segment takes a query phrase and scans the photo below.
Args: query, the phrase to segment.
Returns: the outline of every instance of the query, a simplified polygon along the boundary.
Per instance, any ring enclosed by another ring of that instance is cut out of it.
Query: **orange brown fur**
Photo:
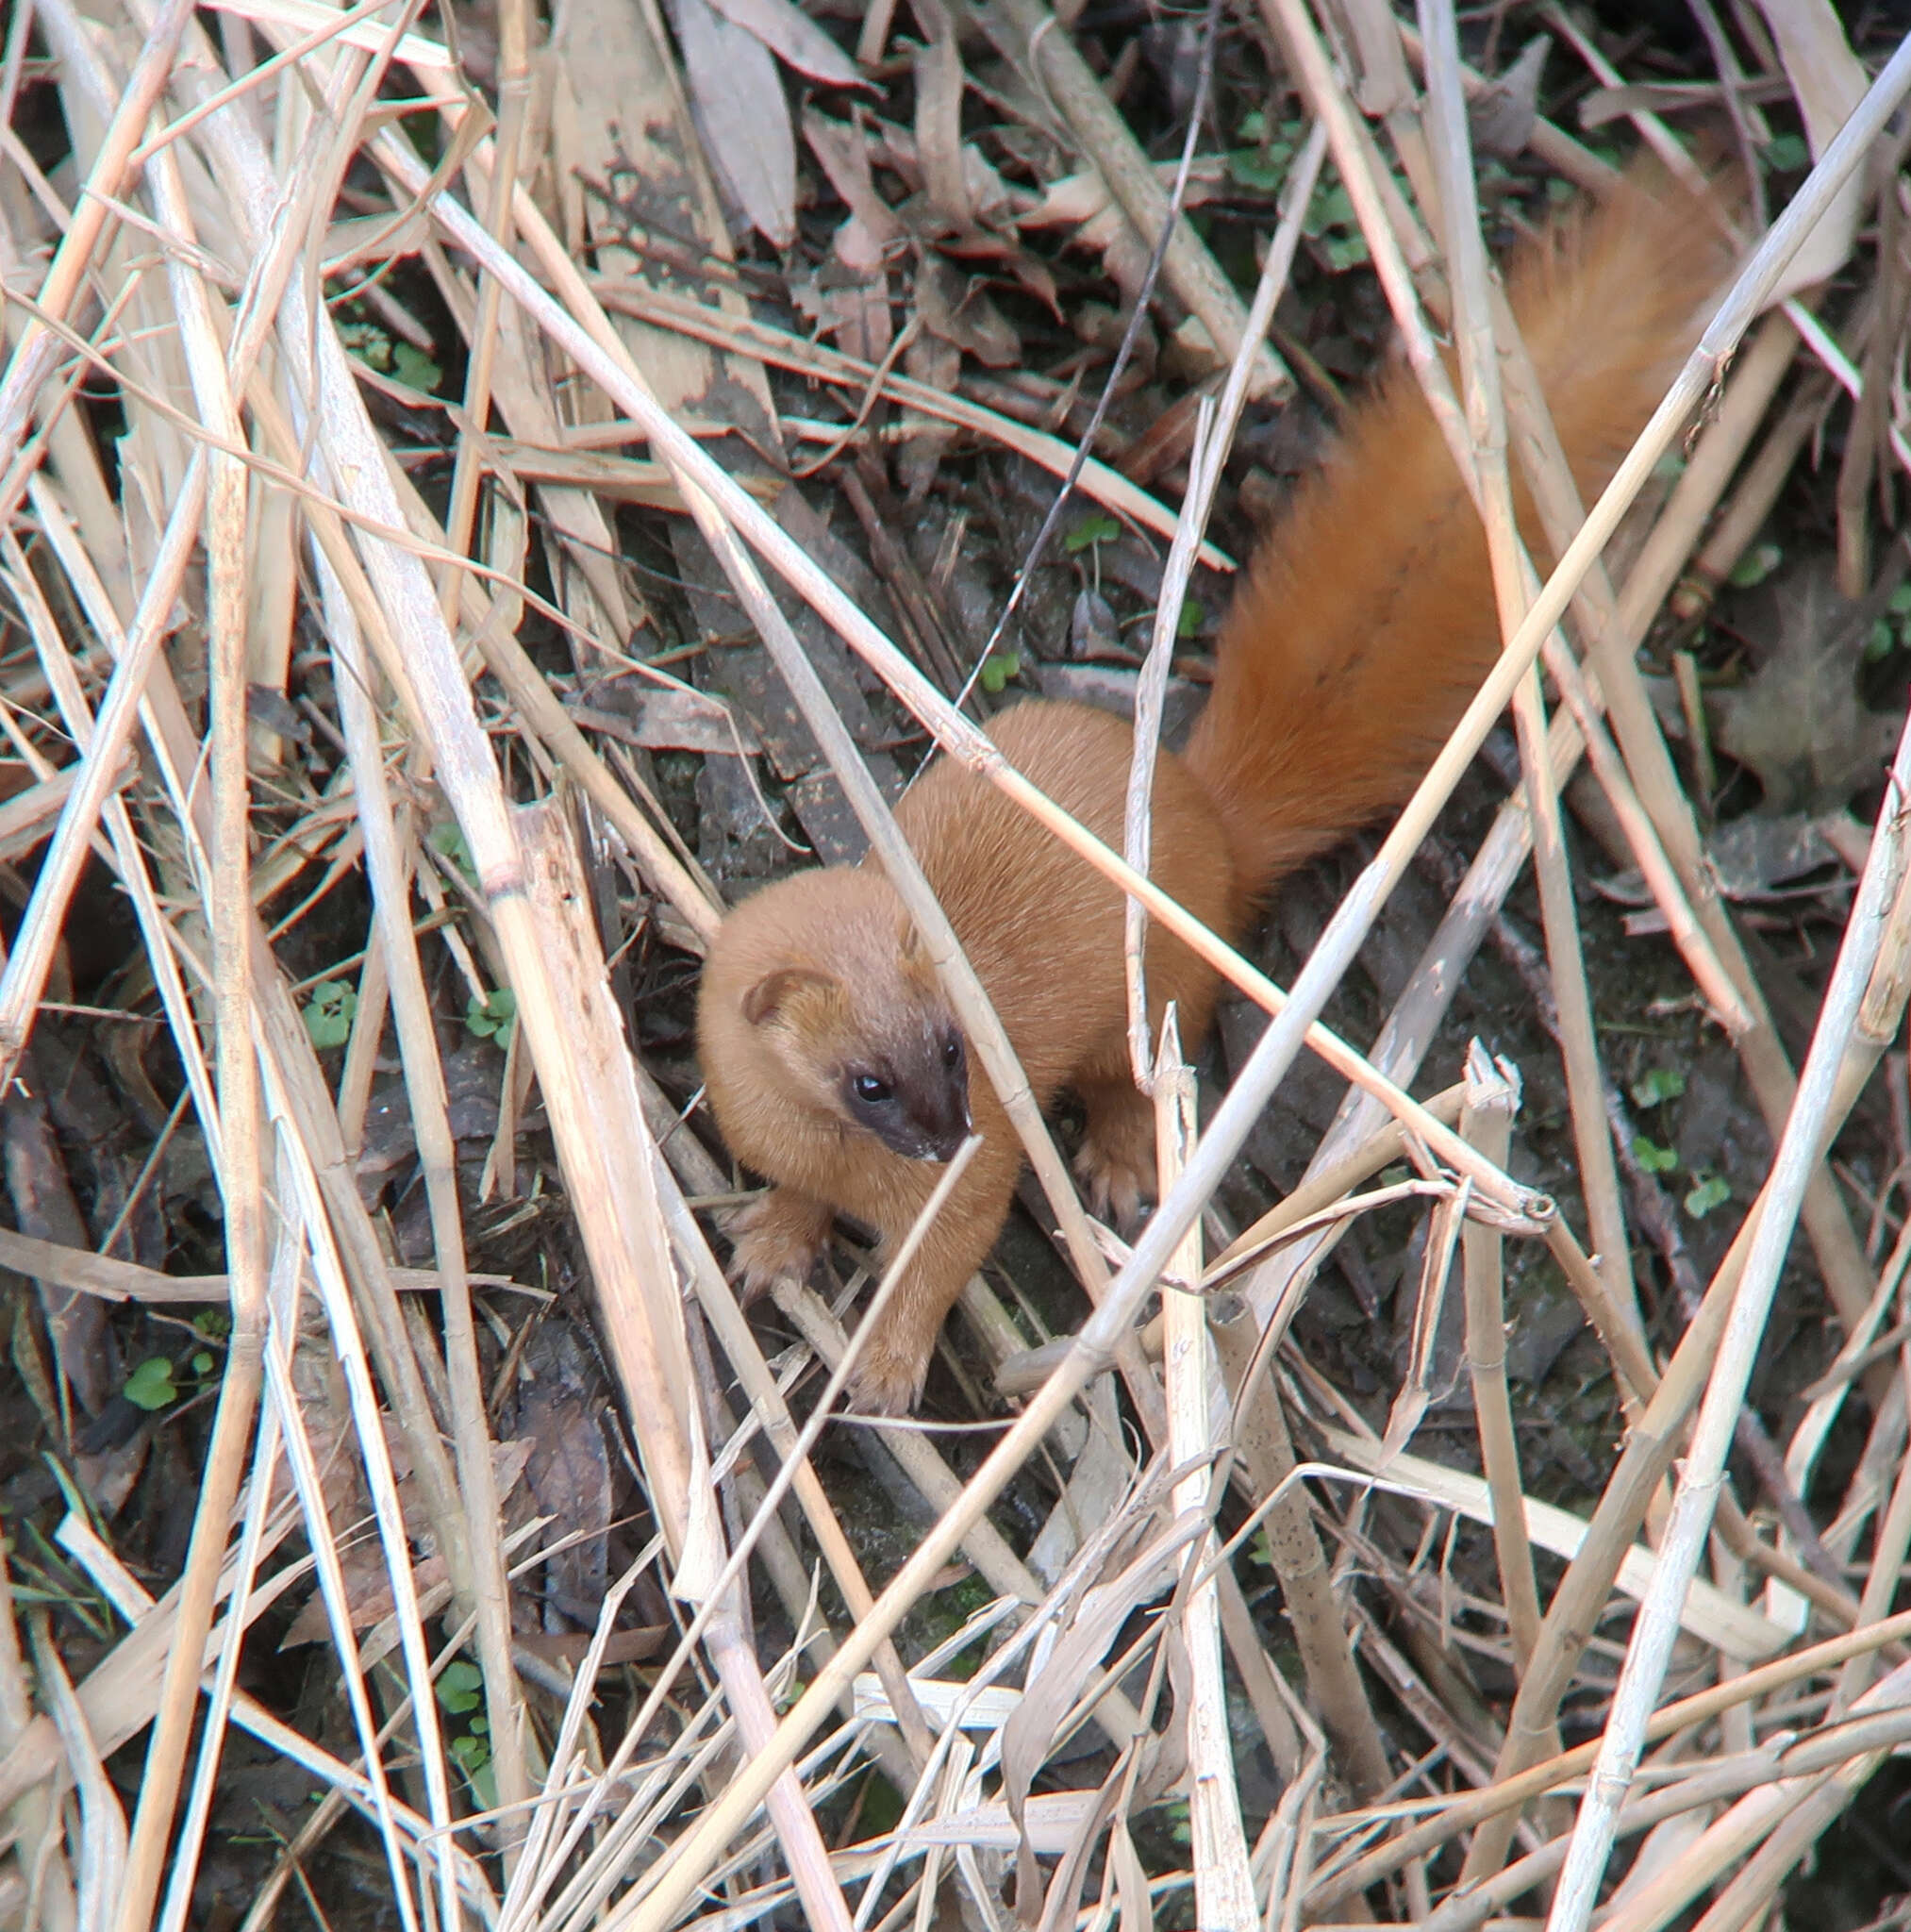
[[[1484,534],[1415,382],[1404,371],[1386,378],[1354,414],[1336,457],[1304,487],[1261,547],[1224,623],[1212,695],[1183,757],[1159,757],[1153,808],[1154,874],[1190,912],[1231,940],[1281,874],[1408,795],[1500,649]],[[869,1224],[892,1253],[935,1188],[940,1163],[898,1153],[850,1116],[842,1083],[867,1061],[893,1074],[922,1112],[946,1124],[950,1103],[929,1058],[948,1005],[886,878],[873,866],[799,874],[756,892],[724,921],[704,972],[699,1042],[712,1106],[733,1156],[778,1184],[737,1222],[737,1267],[748,1291],[807,1273],[839,1210]],[[1152,1113],[1128,1074],[1121,894],[979,776],[939,761],[904,800],[896,816],[1006,1029],[1039,1107],[1073,1090],[1088,1114],[1080,1165],[1099,1207],[1129,1210],[1153,1183]],[[1665,391],[1726,262],[1695,207],[1660,204],[1633,190],[1526,251],[1510,280],[1511,298],[1583,492],[1601,486]],[[987,1077],[969,1077],[967,1102],[983,1143],[860,1357],[852,1391],[861,1407],[894,1413],[914,1407],[943,1317],[999,1234],[1021,1166],[1018,1140]],[[1132,740],[1125,722],[1075,705],[1027,702],[999,714],[989,733],[1013,765],[1118,850]],[[1151,927],[1147,970],[1154,1017],[1172,999],[1190,1052],[1205,1034],[1218,988],[1213,974],[1175,940]]]

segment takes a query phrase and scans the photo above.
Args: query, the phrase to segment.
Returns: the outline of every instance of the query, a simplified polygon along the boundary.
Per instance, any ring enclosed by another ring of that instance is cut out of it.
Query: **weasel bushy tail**
[[[1484,531],[1410,369],[1396,368],[1354,408],[1326,466],[1304,482],[1261,545],[1223,625],[1212,692],[1185,755],[1222,815],[1242,888],[1258,897],[1284,873],[1409,796],[1498,655],[1500,639]],[[1584,501],[1603,489],[1688,354],[1733,258],[1720,225],[1690,193],[1642,187],[1635,175],[1599,207],[1570,211],[1517,254],[1508,276],[1508,293]],[[1514,466],[1521,526],[1538,559],[1546,555]]]

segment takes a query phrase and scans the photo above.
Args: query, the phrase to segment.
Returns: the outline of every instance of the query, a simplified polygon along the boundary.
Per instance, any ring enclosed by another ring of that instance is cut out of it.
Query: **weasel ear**
[[[743,995],[741,1008],[745,1019],[753,1025],[760,1025],[776,1015],[788,1000],[807,985],[824,989],[836,984],[831,975],[809,967],[785,967],[772,972],[754,983]]]
[[[929,957],[919,930],[907,911],[898,909],[896,929],[898,952],[902,961],[910,964],[929,964]]]

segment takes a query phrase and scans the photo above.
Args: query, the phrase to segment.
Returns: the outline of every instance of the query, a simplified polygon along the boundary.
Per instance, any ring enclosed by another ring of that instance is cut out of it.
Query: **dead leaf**
[[[917,108],[916,133],[923,182],[931,204],[941,218],[958,230],[972,225],[974,210],[965,176],[959,119],[965,76],[953,28],[944,18],[941,30],[916,56]]]
[[[1775,815],[1756,811],[1720,826],[1705,841],[1705,856],[1721,894],[1732,900],[1750,900],[1769,896],[1832,863],[1836,856],[1820,828],[1822,821],[1807,811]],[[1604,895],[1622,905],[1646,906],[1653,897],[1641,873],[1636,869],[1595,884]]]
[[[1818,159],[1868,90],[1867,73],[1851,49],[1832,0],[1758,0],[1803,118],[1811,155]],[[1851,254],[1866,189],[1866,170],[1853,172],[1786,269],[1768,306],[1774,307],[1800,290],[1824,280],[1843,265]]]
[[[1540,34],[1528,42],[1512,65],[1485,92],[1470,101],[1468,114],[1475,149],[1511,158],[1524,152],[1537,117],[1539,80],[1552,42],[1550,35]]]
[[[707,0],[671,0],[670,13],[678,40],[688,90],[707,159],[747,218],[774,247],[786,248],[795,240],[795,144],[787,98],[773,58],[757,36],[717,12]]]
[[[898,454],[898,473],[909,502],[921,503],[933,483],[939,459],[954,440],[954,426],[913,415],[906,418],[913,433]],[[954,391],[960,373],[961,352],[955,346],[924,332],[919,333],[903,353],[906,373],[917,380],[941,390]]]
[[[819,82],[835,87],[872,87],[851,60],[823,31],[787,0],[709,0],[717,12],[734,25],[749,32],[788,64]]]
[[[1760,777],[1768,813],[1841,808],[1860,787],[1878,778],[1897,741],[1903,719],[1871,712],[1860,700],[1855,677],[1869,623],[1864,609],[1837,594],[1831,560],[1821,558],[1777,576],[1746,596],[1742,627],[1770,640],[1756,674],[1740,690],[1711,694],[1716,742]]]
[[[988,368],[1017,367],[1022,360],[1022,345],[1017,333],[994,305],[980,278],[964,278],[946,262],[934,255],[925,258],[917,278],[916,295],[924,326],[934,335],[970,354]]]

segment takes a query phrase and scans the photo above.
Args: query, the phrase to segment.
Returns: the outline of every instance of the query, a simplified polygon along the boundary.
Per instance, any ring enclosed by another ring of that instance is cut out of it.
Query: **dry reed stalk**
[[[1184,1568],[1190,1581],[1179,1597],[1181,1640],[1186,1651],[1185,1722],[1197,1922],[1219,1932],[1255,1925],[1256,1907],[1233,1757],[1234,1748],[1221,1670],[1220,1591],[1212,1578],[1195,1579],[1194,1573],[1210,1562],[1216,1541],[1212,1531],[1188,1546]],[[1213,1476],[1213,1458],[1226,1444],[1213,1439],[1214,1358],[1205,1298],[1165,1290],[1164,1376],[1172,1463],[1190,1471],[1172,1490],[1174,1509],[1211,1520],[1222,1489]],[[1159,1052],[1152,1058],[1158,1188],[1164,1197],[1172,1191],[1197,1134],[1194,1075],[1182,1058],[1176,1020],[1172,1008],[1164,1021]],[[1199,1221],[1192,1223],[1169,1266],[1181,1280],[1193,1282],[1202,1274]]]
[[[1297,155],[1281,217],[1268,248],[1242,338],[1231,360],[1219,404],[1201,407],[1188,463],[1188,481],[1158,595],[1148,654],[1138,679],[1134,717],[1134,749],[1124,806],[1123,858],[1132,872],[1144,876],[1150,873],[1150,800],[1170,672],[1190,575],[1247,394],[1254,358],[1265,339],[1289,275],[1325,153],[1325,129],[1317,120]],[[1143,968],[1146,916],[1141,903],[1130,897],[1124,904],[1124,958],[1127,974],[1131,1066],[1138,1085],[1146,1091],[1149,1077],[1149,1024]]]
[[[1540,1615],[1523,1510],[1523,1488],[1505,1375],[1505,1337],[1502,1237],[1491,1228],[1469,1222],[1464,1234],[1467,1354],[1484,1466],[1492,1498],[1496,1554],[1516,1670],[1523,1673],[1537,1642]],[[1495,1065],[1477,1041],[1470,1049],[1467,1106],[1460,1131],[1478,1140],[1488,1158],[1505,1163],[1520,1089],[1508,1067]]]
[[[652,1505],[674,1560],[673,1591],[698,1606],[698,1621],[745,1750],[760,1751],[774,1723],[736,1589],[737,1557],[725,1565],[709,1487],[707,1453],[691,1391],[689,1354],[668,1237],[656,1191],[655,1158],[594,933],[587,923],[588,891],[560,803],[516,812],[528,902],[551,942],[543,991],[554,1003],[546,1020],[562,1052],[539,1056],[539,1077],[597,1289],[599,1324],[624,1395]],[[810,1923],[848,1931],[849,1916],[804,1792],[787,1771],[768,1794],[768,1809]]]
[[[1398,1858],[1422,1855],[1504,1811],[1579,1776],[1594,1763],[1600,1745],[1596,1739],[1473,1793],[1463,1794],[1443,1804],[1435,1817],[1411,1824],[1396,1840],[1321,1873],[1307,1901],[1311,1911],[1322,1915],[1385,1877]],[[1865,1630],[1849,1633],[1751,1669],[1743,1674],[1659,1708],[1648,1728],[1647,1742],[1656,1742],[1712,1721],[1737,1707],[1790,1688],[1803,1678],[1886,1647],[1911,1633],[1911,1610]]]
[[[527,1717],[511,1662],[508,1587],[497,1532],[501,1520],[481,1386],[445,1078],[438,1049],[428,990],[408,915],[411,859],[408,832],[394,813],[386,782],[371,668],[336,578],[321,562],[319,576],[332,646],[339,665],[338,696],[365,845],[366,866],[426,1192],[436,1265],[440,1274],[453,1442],[460,1490],[469,1508],[472,1607],[500,1804],[516,1808],[531,1795],[525,1751]],[[506,1825],[507,1864],[517,1833]]]
[[[1244,1305],[1237,1300],[1226,1313],[1216,1311],[1212,1332],[1234,1398],[1234,1448],[1266,1513],[1270,1557],[1280,1582],[1307,1682],[1356,1796],[1371,1801],[1386,1789],[1391,1776],[1387,1753],[1350,1644],[1345,1619],[1333,1592],[1330,1570],[1312,1523],[1305,1496],[1292,1484],[1296,1462],[1275,1380],[1261,1364],[1271,1352],[1262,1341]]]
[[[1431,157],[1444,237],[1476,484],[1503,635],[1509,642],[1517,633],[1538,583],[1518,530],[1506,456],[1507,425],[1499,379],[1500,343],[1518,337],[1510,314],[1491,303],[1459,65],[1456,19],[1450,0],[1421,0],[1420,13],[1425,58]],[[1513,707],[1526,778],[1533,849],[1583,1191],[1598,1266],[1610,1291],[1629,1308],[1637,1307],[1616,1161],[1602,1103],[1604,1086],[1537,661],[1515,690]]]
[[[226,1364],[181,1588],[178,1645],[171,1656],[147,1755],[114,1923],[131,1932],[149,1922],[160,1882],[199,1686],[196,1661],[212,1621],[213,1596],[262,1381],[267,1226],[263,1195],[262,1104],[254,1045],[249,861],[243,527],[246,482],[241,463],[224,452],[207,458],[206,531],[211,675],[208,697],[211,781],[210,877],[206,890],[211,925],[216,1068],[232,1328]],[[208,291],[175,259],[167,270],[201,415],[230,443],[242,437]],[[161,220],[190,246],[194,239],[174,154],[159,155],[150,174]],[[209,1731],[205,1776],[214,1768],[223,1725]],[[261,1515],[247,1523],[247,1546],[255,1552]],[[236,1651],[221,1674],[236,1668]]]
[[[1844,1117],[1836,1104],[1844,1061],[1889,932],[1911,939],[1900,892],[1908,869],[1901,823],[1888,794],[1799,1086],[1798,1097],[1775,1151],[1717,1360],[1707,1380],[1660,1552],[1660,1567],[1634,1631],[1590,1792],[1582,1806],[1554,1907],[1560,1932],[1579,1932],[1592,1907],[1611,1840],[1619,1803],[1631,1779],[1645,1725],[1670,1659],[1677,1606],[1696,1569],[1795,1215],[1827,1142],[1827,1129]],[[1911,781],[1911,728],[1907,730],[1893,769],[1892,784],[1900,794]],[[1907,43],[1906,73],[1911,75],[1911,43]]]

